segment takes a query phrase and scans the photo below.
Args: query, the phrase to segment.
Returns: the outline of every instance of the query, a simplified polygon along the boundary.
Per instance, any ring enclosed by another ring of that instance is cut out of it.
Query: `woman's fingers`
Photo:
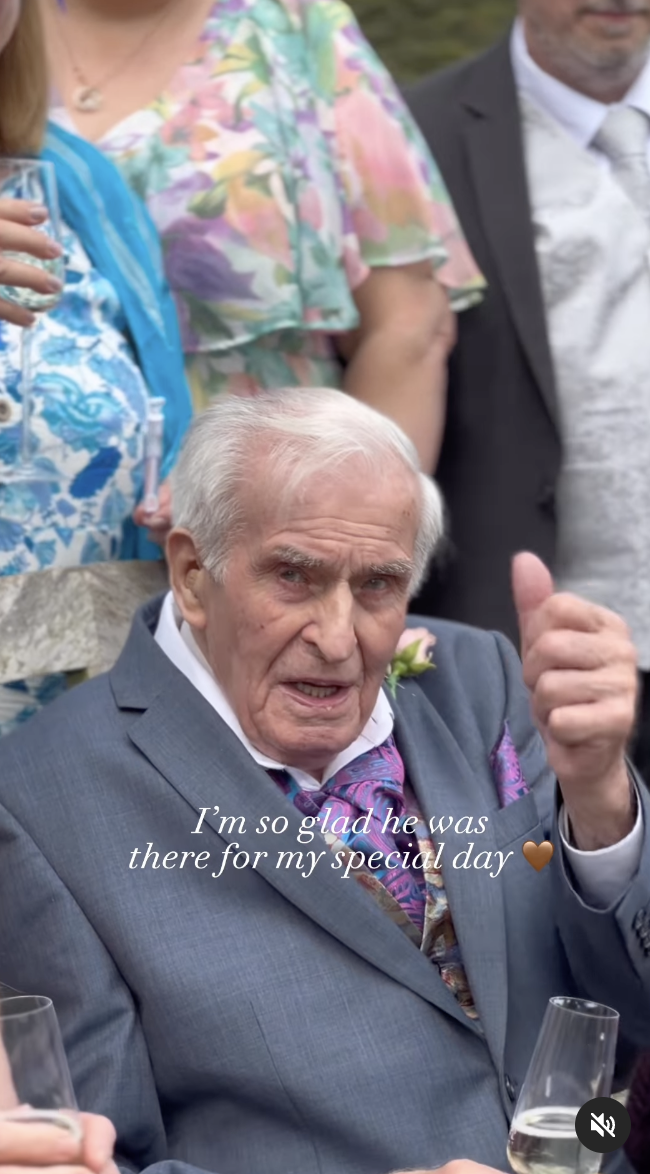
[[[43,232],[19,222],[14,221],[2,216],[1,211],[1,205],[7,201],[0,201],[0,249],[5,251],[22,252],[43,260],[53,260],[61,256],[63,251],[61,245]]]
[[[4,299],[0,299],[0,320],[22,327],[30,327],[36,322],[36,315],[31,311],[8,302]]]
[[[49,214],[47,206],[21,199],[0,198],[0,220],[6,219],[25,225],[38,225],[44,223],[48,218]]]
[[[171,487],[168,479],[159,486],[158,501],[158,507],[154,513],[146,512],[143,504],[139,505],[134,512],[133,517],[136,525],[148,527],[148,539],[157,544],[164,546],[172,526],[172,516]]]
[[[59,294],[62,289],[62,282],[51,273],[44,269],[7,254],[19,254],[45,261],[54,261],[62,256],[63,251],[60,244],[31,226],[44,222],[48,215],[47,209],[20,200],[0,199],[0,285],[25,288],[44,295]],[[27,309],[16,306],[4,299],[0,299],[0,318],[12,324],[25,327],[32,325],[35,320],[33,313]]]
[[[27,288],[44,295],[60,293],[63,287],[61,280],[46,270],[28,264],[8,256],[0,250],[0,285]]]

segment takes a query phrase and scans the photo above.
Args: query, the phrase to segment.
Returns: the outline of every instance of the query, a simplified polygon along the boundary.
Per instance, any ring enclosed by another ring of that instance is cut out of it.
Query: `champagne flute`
[[[37,1123],[54,1125],[67,1130],[81,1141],[82,1131],[76,1101],[53,1002],[45,996],[18,996],[0,998],[0,1119],[29,1124]]]
[[[0,197],[22,200],[41,205],[48,210],[47,220],[34,228],[60,244],[61,240],[59,205],[55,171],[52,163],[34,159],[2,158],[0,162]],[[21,383],[22,423],[19,456],[15,466],[2,474],[2,482],[27,481],[47,481],[56,479],[34,463],[32,425],[33,377],[32,365],[33,340],[37,325],[21,328]],[[53,308],[61,298],[61,292],[43,294],[22,286],[0,285],[0,296],[13,304],[38,312]],[[63,256],[52,259],[37,258],[27,253],[4,250],[4,257],[44,270],[63,282],[65,277],[65,264]]]
[[[575,1130],[575,1119],[580,1108],[589,1100],[611,1094],[619,1020],[618,1012],[601,1004],[571,997],[555,997],[549,1002],[531,1061],[514,1113],[508,1143],[508,1159],[515,1174],[598,1174],[602,1156],[587,1149],[578,1140]]]

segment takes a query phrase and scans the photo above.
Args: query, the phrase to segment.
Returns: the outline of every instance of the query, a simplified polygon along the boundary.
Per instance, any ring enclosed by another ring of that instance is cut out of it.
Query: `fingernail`
[[[48,241],[46,247],[46,252],[48,257],[55,258],[62,256],[63,252],[62,246],[57,241]]]
[[[34,223],[39,223],[47,219],[49,214],[48,210],[44,205],[36,204],[32,204],[29,209],[30,220]]]
[[[52,276],[47,278],[45,285],[48,292],[57,293],[63,291],[63,282],[57,278]]]

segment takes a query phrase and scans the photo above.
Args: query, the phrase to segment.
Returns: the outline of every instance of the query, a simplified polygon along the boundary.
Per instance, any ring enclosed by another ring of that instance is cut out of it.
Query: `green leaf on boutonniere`
[[[418,676],[436,667],[429,657],[429,651],[435,640],[435,636],[423,641],[422,636],[418,636],[413,642],[400,649],[393,658],[390,664],[385,678],[386,686],[395,698],[397,686],[402,678],[412,676]]]

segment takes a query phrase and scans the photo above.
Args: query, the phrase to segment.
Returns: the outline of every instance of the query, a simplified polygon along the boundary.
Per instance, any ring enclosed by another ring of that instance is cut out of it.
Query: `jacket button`
[[[12,413],[11,404],[7,399],[1,398],[0,401],[0,423],[6,423],[11,417]]]
[[[556,508],[556,497],[555,488],[552,483],[545,483],[541,488],[537,501],[538,506],[553,517],[555,516]]]
[[[506,1090],[508,1095],[510,1099],[514,1101],[516,1096],[516,1092],[514,1084],[510,1077],[506,1073],[504,1080]]]

